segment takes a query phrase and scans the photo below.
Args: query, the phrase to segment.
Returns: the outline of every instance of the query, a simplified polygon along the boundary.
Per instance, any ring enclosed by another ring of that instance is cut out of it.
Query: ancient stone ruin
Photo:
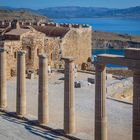
[[[140,137],[140,87],[140,49],[125,49],[125,56],[110,55],[102,54],[97,57],[96,71],[95,102],[95,140],[108,140],[107,133],[107,123],[106,100],[106,69],[105,64],[114,64],[126,66],[133,71],[134,85],[133,92],[133,136],[132,140],[138,140]],[[64,96],[64,132],[67,134],[71,134],[75,132],[75,102],[74,95],[75,97],[74,90],[74,59],[71,57],[65,57],[63,59],[65,63],[65,67]],[[47,125],[49,120],[48,108],[48,60],[46,55],[42,54],[39,57],[39,66],[38,99],[38,123],[42,125]],[[26,62],[26,55],[24,50],[17,52],[17,81],[16,113],[19,116],[24,117],[26,113],[26,82],[25,78]],[[7,82],[6,78],[7,72],[6,73],[7,62],[6,51],[3,47],[0,51],[0,109],[5,110],[7,103]]]
[[[65,77],[64,96],[64,131],[66,134],[70,134],[75,132],[75,116],[74,97],[74,59],[70,58],[63,58],[65,62]],[[47,125],[49,120],[48,107],[48,60],[46,55],[44,54],[40,54],[39,57],[39,73],[38,92],[38,123],[42,125]],[[26,68],[26,55],[25,51],[18,51],[17,54],[17,63],[16,67],[17,71],[16,100],[16,112],[17,116],[24,117],[26,114],[26,78],[25,74]],[[3,48],[1,49],[0,50],[0,109],[4,111],[7,106],[7,80],[6,78],[7,74],[6,70],[7,64],[6,50]]]
[[[25,50],[27,52],[26,57],[26,67],[27,71],[31,71],[36,72],[38,69],[38,57],[40,53],[45,53],[47,54],[48,62],[49,65],[54,68],[64,68],[64,64],[61,60],[62,57],[69,56],[75,57],[76,59],[75,63],[77,64],[79,69],[81,69],[82,65],[87,63],[90,57],[91,57],[92,39],[91,41],[92,35],[92,30],[91,26],[87,25],[69,24],[59,24],[53,23],[37,22],[39,23],[30,22],[24,21],[26,22],[20,21],[5,21],[1,22],[0,23],[0,48],[5,48],[7,51],[7,67],[7,77],[9,78],[13,76],[15,76],[16,70],[15,64],[16,64],[17,51],[21,50]]]
[[[140,49],[132,49],[130,48],[125,50],[125,56],[112,55],[102,54],[97,56],[96,72],[96,76],[95,97],[95,140],[108,140],[107,133],[107,120],[106,101],[106,64],[113,64],[127,66],[129,70],[132,70],[133,72],[133,126],[132,130],[133,132],[132,140],[136,140],[140,139]]]

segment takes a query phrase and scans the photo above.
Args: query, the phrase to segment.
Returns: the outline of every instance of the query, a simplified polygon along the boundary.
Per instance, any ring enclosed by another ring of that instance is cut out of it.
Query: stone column
[[[140,138],[140,70],[138,71],[134,71],[133,80],[133,140],[139,140]]]
[[[74,91],[74,59],[72,58],[63,58],[63,59],[65,62],[65,75],[64,90],[64,132],[70,134],[75,132],[75,106],[74,99],[75,101],[74,96],[75,96]]]
[[[39,91],[38,100],[38,120],[40,124],[47,124],[49,119],[48,103],[48,61],[46,56],[44,55],[40,55],[39,58],[39,83],[38,87]]]
[[[25,58],[25,51],[18,51],[17,54],[17,92],[16,111],[17,115],[19,115],[24,116],[26,113],[26,77],[25,73],[26,69]]]
[[[95,94],[95,140],[107,140],[107,122],[106,105],[106,68],[104,64],[98,63],[96,65],[96,77]]]
[[[7,76],[6,78],[7,71],[6,66],[6,50],[3,48],[1,48],[0,51],[0,108],[4,108],[7,107],[7,95],[6,84],[6,80]]]
[[[140,48],[127,48],[129,49],[125,49],[125,58],[130,60],[129,61],[128,68],[133,71],[133,125],[132,136],[132,140],[139,140],[140,138],[140,64],[139,66],[140,58]],[[137,63],[134,62],[137,61]]]

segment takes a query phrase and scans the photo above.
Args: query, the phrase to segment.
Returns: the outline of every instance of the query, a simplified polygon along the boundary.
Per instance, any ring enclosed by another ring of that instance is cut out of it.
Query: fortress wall
[[[83,64],[81,63],[86,63],[89,57],[91,57],[92,39],[91,41],[92,35],[92,29],[90,28],[72,28],[66,35],[63,39],[61,46],[62,46],[62,51],[63,57],[70,56],[75,57],[76,59],[75,63],[79,65],[80,66]]]

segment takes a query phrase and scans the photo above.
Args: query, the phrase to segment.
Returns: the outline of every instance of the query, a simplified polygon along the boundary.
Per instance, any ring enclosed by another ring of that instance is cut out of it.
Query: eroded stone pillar
[[[104,64],[98,63],[96,65],[96,77],[95,94],[95,140],[107,140],[107,121],[106,104],[106,68]]]
[[[133,140],[139,140],[140,138],[140,70],[138,71],[135,70],[134,72],[133,79]]]
[[[140,64],[139,66],[140,58],[140,49],[138,48],[128,48],[126,49],[125,50],[125,58],[129,59],[129,64],[128,68],[133,71],[133,125],[132,136],[132,140],[139,140],[140,138]],[[135,63],[136,60],[139,63]]]
[[[16,111],[17,115],[19,115],[24,116],[26,113],[26,78],[25,71],[26,73],[25,54],[26,54],[25,51],[18,51],[17,54],[17,91],[16,106]]]
[[[75,133],[75,99],[74,95],[75,97],[74,90],[74,59],[72,58],[63,58],[63,59],[65,62],[65,73],[64,90],[64,132],[69,134],[74,133]]]
[[[47,124],[49,120],[48,102],[48,61],[46,55],[40,55],[39,58],[39,86],[38,84],[39,88],[38,103],[38,120],[40,124]]]
[[[4,108],[7,107],[7,94],[6,85],[7,83],[6,84],[7,78],[6,80],[7,76],[6,78],[7,71],[6,66],[6,50],[3,48],[1,48],[0,51],[0,108]]]

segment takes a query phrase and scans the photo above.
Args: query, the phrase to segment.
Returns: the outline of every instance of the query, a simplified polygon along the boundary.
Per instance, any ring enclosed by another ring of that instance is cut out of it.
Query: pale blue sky
[[[30,8],[35,9],[48,7],[63,6],[84,6],[89,7],[87,6],[100,7],[119,8],[123,8],[135,6],[140,6],[140,0],[0,0],[0,6],[5,6],[23,8]]]

